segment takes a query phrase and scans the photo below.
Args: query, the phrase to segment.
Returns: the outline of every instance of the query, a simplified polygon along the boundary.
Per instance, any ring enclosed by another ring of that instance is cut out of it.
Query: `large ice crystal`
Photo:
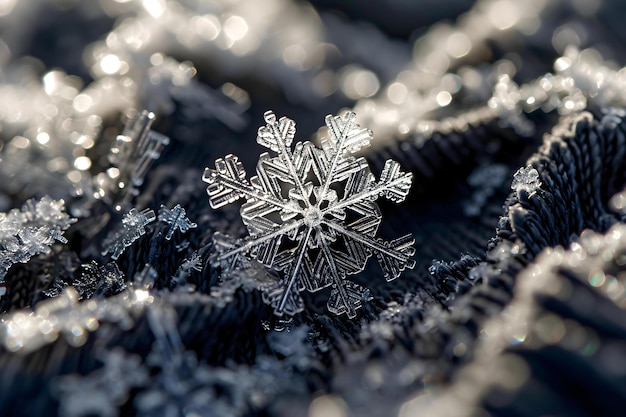
[[[321,149],[308,142],[298,142],[292,151],[291,145],[295,135],[295,122],[285,117],[278,118],[269,110],[265,115],[266,126],[259,128],[257,142],[278,155],[271,157],[267,152],[260,156],[255,175],[248,181],[242,164],[234,154],[217,160],[215,169],[206,169],[202,179],[209,184],[207,190],[212,208],[218,208],[242,198],[247,199],[241,210],[241,215],[250,235],[237,241],[215,234],[215,242],[217,253],[216,260],[226,272],[238,268],[242,256],[247,256],[267,266],[284,272],[284,279],[264,292],[264,300],[273,306],[277,315],[298,313],[303,307],[299,292],[305,289],[312,292],[333,286],[327,308],[334,313],[355,317],[367,290],[345,277],[363,271],[369,257],[375,253],[387,281],[394,280],[406,268],[413,268],[414,239],[409,235],[388,242],[374,237],[383,216],[374,201],[381,195],[394,202],[403,202],[411,187],[411,174],[402,172],[398,163],[391,160],[386,161],[380,180],[376,181],[365,159],[350,156],[371,143],[372,132],[356,125],[356,114],[349,112],[344,117],[328,115],[326,119],[330,137],[322,141]]]

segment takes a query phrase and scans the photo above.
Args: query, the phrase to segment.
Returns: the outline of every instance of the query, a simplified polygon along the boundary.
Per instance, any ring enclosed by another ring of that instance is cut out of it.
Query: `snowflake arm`
[[[275,114],[271,111],[267,111],[264,115],[264,119],[268,125],[259,128],[258,132],[257,141],[261,145],[269,148],[278,154],[280,159],[287,171],[284,180],[294,183],[301,199],[305,199],[308,194],[306,190],[301,177],[303,170],[297,169],[290,146],[295,135],[295,121],[282,116],[277,122]]]
[[[378,239],[373,239],[364,234],[360,234],[349,228],[331,221],[323,222],[330,228],[335,230],[342,235],[359,243],[376,254],[385,277],[388,282],[398,277],[399,275],[406,267],[413,268],[415,264],[411,257],[414,253],[414,249],[411,245],[415,242],[411,235],[407,235],[389,242],[384,242]]]
[[[333,293],[332,293],[328,303],[329,310],[336,314],[347,313],[349,318],[354,318],[356,315],[356,307],[349,297],[346,287],[342,281],[342,277],[327,242],[323,238],[321,241],[321,247],[324,260],[333,281]]]
[[[215,209],[234,202],[241,198],[245,198],[249,200],[259,200],[278,208],[285,210],[291,210],[287,203],[269,194],[265,194],[251,185],[246,180],[246,172],[237,156],[230,154],[215,161],[216,170],[206,168],[203,177],[203,181],[209,184],[207,188],[207,192],[210,198],[211,207]]]
[[[395,161],[388,159],[382,172],[380,181],[376,183],[368,189],[351,195],[340,202],[330,205],[329,210],[334,211],[349,207],[360,201],[367,200],[375,200],[378,196],[382,195],[391,201],[398,203],[404,201],[410,189],[412,181],[412,173],[404,173],[400,171],[400,165]]]
[[[218,247],[224,248],[230,246],[229,250],[218,249],[219,253],[217,260],[221,262],[230,261],[227,263],[233,264],[234,258],[242,253],[248,253],[255,249],[255,255],[254,258],[260,261],[265,260],[262,263],[274,265],[274,257],[263,256],[263,254],[272,253],[272,249],[277,249],[284,235],[293,235],[301,225],[298,221],[283,224],[280,228],[273,230],[269,230],[263,234],[249,236],[241,240],[238,245],[231,245],[225,244],[222,234],[216,233],[218,239],[214,238]]]
[[[287,286],[277,306],[275,306],[275,311],[277,315],[282,315],[285,309],[285,305],[290,297],[292,291],[295,290],[294,286],[298,278],[298,274],[302,265],[311,234],[313,230],[310,226],[306,231],[305,236],[301,239],[295,254],[295,262],[289,271],[289,278],[287,282]]]
[[[368,147],[374,134],[368,129],[361,129],[356,123],[356,114],[352,112],[348,112],[344,118],[328,115],[325,120],[327,126],[330,134],[330,140],[325,140],[322,145],[325,156],[330,157],[332,162],[323,170],[317,170],[316,172],[321,178],[322,186],[319,195],[318,207],[324,199],[327,199],[327,194],[333,181],[337,181],[337,176],[348,171],[350,166],[355,166],[350,158],[345,158],[346,153],[354,153],[364,147]]]

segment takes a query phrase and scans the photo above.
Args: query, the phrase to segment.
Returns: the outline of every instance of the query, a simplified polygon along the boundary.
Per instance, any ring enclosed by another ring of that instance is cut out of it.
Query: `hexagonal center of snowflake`
[[[304,224],[308,227],[314,227],[319,226],[322,220],[323,214],[321,210],[315,206],[311,206],[305,210],[303,214],[304,216],[303,220]]]

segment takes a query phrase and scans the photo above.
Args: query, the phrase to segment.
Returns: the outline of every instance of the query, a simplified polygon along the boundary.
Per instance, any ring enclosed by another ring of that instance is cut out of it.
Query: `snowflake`
[[[369,145],[373,133],[356,125],[356,114],[350,112],[343,117],[328,115],[325,120],[331,137],[322,141],[321,149],[308,142],[299,142],[292,151],[291,144],[295,135],[295,122],[285,117],[278,119],[271,110],[264,115],[267,125],[259,128],[257,142],[278,154],[272,158],[267,152],[260,156],[255,175],[247,182],[244,167],[235,155],[216,160],[216,169],[206,169],[202,180],[209,184],[207,190],[212,208],[218,208],[242,198],[247,199],[240,212],[250,236],[235,240],[216,233],[214,240],[217,253],[214,260],[227,272],[237,269],[245,255],[267,266],[285,272],[282,281],[264,290],[264,300],[273,306],[277,315],[296,313],[304,309],[299,292],[305,289],[312,292],[331,286],[328,308],[331,312],[355,317],[367,290],[359,285],[346,280],[346,276],[362,272],[369,257],[375,253],[387,281],[395,280],[405,268],[413,268],[414,239],[409,235],[388,242],[374,237],[383,216],[374,201],[381,195],[394,202],[404,201],[411,185],[411,174],[401,172],[398,162],[386,160],[380,180],[376,181],[364,158],[350,155]]]
[[[206,416],[239,417],[257,414],[280,395],[286,396],[305,393],[305,389],[302,380],[295,378],[285,361],[260,356],[252,366],[228,363],[226,367],[211,367],[199,361],[193,351],[187,350],[182,341],[177,322],[176,313],[172,305],[156,301],[146,308],[148,324],[154,336],[153,348],[146,361],[157,373],[142,391],[137,393],[134,402],[138,416],[148,417],[167,416]]]
[[[115,230],[103,241],[104,249],[101,255],[106,255],[110,253],[112,259],[117,260],[127,247],[131,245],[135,241],[145,234],[145,226],[155,220],[156,216],[153,210],[149,209],[145,209],[140,212],[133,208],[122,218],[122,227]]]
[[[191,228],[196,228],[197,224],[190,221],[186,216],[186,210],[178,204],[170,210],[162,204],[158,212],[159,220],[169,225],[168,231],[166,236],[166,240],[171,240],[172,237],[177,228],[183,233],[187,232]]]

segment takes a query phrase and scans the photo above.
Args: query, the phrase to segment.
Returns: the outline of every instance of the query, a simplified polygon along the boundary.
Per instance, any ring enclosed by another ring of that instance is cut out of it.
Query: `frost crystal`
[[[529,193],[533,193],[541,186],[541,182],[539,179],[539,175],[538,171],[531,166],[527,166],[519,169],[514,175],[513,182],[512,180],[511,188],[516,191],[524,190]]]
[[[380,181],[376,181],[365,159],[349,155],[369,146],[373,133],[356,125],[356,114],[350,112],[343,117],[328,115],[325,120],[331,137],[322,141],[321,150],[309,142],[299,142],[291,149],[295,133],[295,122],[285,117],[278,120],[273,112],[265,112],[266,126],[259,128],[257,142],[278,154],[273,158],[267,153],[261,154],[254,176],[248,182],[243,166],[236,156],[230,155],[216,161],[216,169],[206,169],[202,180],[209,184],[207,190],[212,208],[218,208],[242,198],[247,199],[240,212],[250,235],[237,241],[217,234],[214,239],[217,252],[215,260],[226,272],[236,269],[245,255],[267,266],[285,272],[282,280],[264,291],[264,300],[273,306],[277,315],[294,314],[304,309],[299,292],[305,289],[313,292],[332,285],[328,309],[334,313],[355,317],[367,290],[356,283],[345,280],[346,276],[362,272],[369,257],[375,254],[387,280],[393,280],[406,268],[413,268],[414,239],[409,235],[387,242],[374,237],[383,216],[374,201],[381,195],[396,203],[405,199],[411,185],[411,174],[401,172],[398,162],[386,160]]]
[[[67,240],[62,234],[77,220],[63,212],[64,206],[64,200],[53,200],[46,196],[38,201],[29,200],[22,206],[21,210],[14,209],[6,213],[0,213],[0,280],[5,276],[11,266],[16,263],[25,263],[34,255],[51,252],[50,246],[56,241],[67,244]]]
[[[155,114],[144,110],[127,123],[122,133],[117,136],[108,157],[111,166],[104,172],[100,173],[96,178],[97,189],[95,193],[97,198],[107,198],[116,204],[116,209],[120,210],[134,198],[139,192],[138,188],[143,184],[144,179],[154,160],[159,158],[164,147],[169,144],[169,138],[150,129],[155,119]]]
[[[178,204],[171,209],[171,210],[161,204],[158,215],[159,221],[163,222],[170,225],[166,236],[166,240],[171,240],[175,231],[177,228],[183,233],[187,232],[191,228],[196,228],[197,224],[190,221],[186,216],[186,211]]]
[[[145,234],[145,226],[155,220],[156,216],[153,210],[149,209],[145,209],[140,212],[133,208],[122,218],[122,227],[117,229],[106,238],[104,242],[104,249],[101,255],[106,255],[110,253],[112,259],[117,260],[127,247],[131,245],[135,241]]]
[[[87,299],[95,295],[99,295],[110,296],[118,293],[126,289],[126,284],[123,273],[119,269],[116,263],[111,262],[101,267],[95,260],[90,263],[82,266],[83,272],[80,280],[73,284],[74,288],[79,292],[81,301]]]

